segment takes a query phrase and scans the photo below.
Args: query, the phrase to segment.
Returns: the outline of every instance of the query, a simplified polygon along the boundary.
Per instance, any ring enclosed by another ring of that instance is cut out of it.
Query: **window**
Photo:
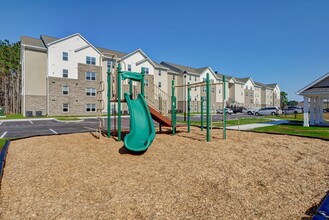
[[[158,85],[159,88],[161,88],[161,82],[159,82]]]
[[[62,94],[64,95],[68,95],[69,93],[69,86],[65,85],[66,86],[62,86]]]
[[[216,88],[212,88],[212,93],[214,93],[215,89]]]
[[[96,96],[96,88],[86,88],[86,96]]]
[[[62,58],[64,61],[68,61],[68,53],[67,52],[63,52],[62,57]]]
[[[96,104],[86,104],[86,112],[96,112]]]
[[[250,93],[250,96],[253,96],[253,93]]]
[[[192,76],[190,74],[189,79],[191,81]]]
[[[158,75],[161,76],[161,70],[158,70]]]
[[[62,108],[62,112],[64,113],[68,113],[69,111],[69,103],[63,103]]]
[[[241,96],[243,96],[243,92],[241,92]]]
[[[149,68],[145,67],[144,68],[145,74],[149,74]]]
[[[131,68],[132,69],[130,64],[128,64],[128,66],[127,71],[131,72]]]
[[[68,70],[67,69],[63,69],[63,76],[64,78],[68,78]]]
[[[245,92],[245,95],[248,96],[248,92]]]
[[[96,79],[96,73],[94,72],[86,72],[86,80],[89,81],[95,81]]]
[[[114,68],[115,66],[115,61],[113,60],[108,60],[107,63],[107,68]]]
[[[197,77],[195,75],[195,81],[197,81]]]
[[[206,82],[206,78],[203,78],[203,82]]]
[[[221,93],[221,89],[219,89],[219,93]]]
[[[173,80],[175,80],[175,75],[173,75]]]
[[[194,90],[197,91],[197,87],[194,87]]]
[[[149,82],[148,79],[144,79],[144,85],[147,86],[150,84],[147,82]]]
[[[86,56],[86,64],[96,65],[96,58],[94,57]]]

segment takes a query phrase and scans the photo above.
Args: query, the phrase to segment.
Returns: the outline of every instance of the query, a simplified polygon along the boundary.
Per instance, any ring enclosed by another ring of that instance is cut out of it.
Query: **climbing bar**
[[[136,81],[141,82],[143,77],[141,74],[142,73],[132,72],[124,71],[123,73],[122,71],[121,77],[122,75],[122,80],[129,79],[133,81]]]

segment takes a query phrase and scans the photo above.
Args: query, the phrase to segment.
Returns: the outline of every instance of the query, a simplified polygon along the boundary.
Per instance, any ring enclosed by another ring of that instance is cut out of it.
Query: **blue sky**
[[[282,90],[287,92],[290,100],[294,99],[301,100],[301,97],[295,95],[296,91],[329,71],[329,0],[213,0],[170,0],[162,1],[158,0],[120,1],[69,1],[54,1],[40,0],[22,1],[12,0],[1,3],[0,24],[1,28],[0,35],[1,40],[7,39],[13,42],[19,41],[21,35],[39,38],[40,34],[58,37],[63,37],[77,32],[81,34],[93,45],[126,52],[140,48],[152,59],[159,62],[164,60],[194,67],[210,66],[221,73],[241,77],[251,76],[254,80],[266,83],[278,82]]]

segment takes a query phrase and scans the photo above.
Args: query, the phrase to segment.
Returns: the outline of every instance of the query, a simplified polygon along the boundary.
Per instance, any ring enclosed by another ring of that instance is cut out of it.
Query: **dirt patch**
[[[205,134],[194,128],[190,134],[182,132],[174,136],[159,133],[148,151],[141,155],[122,154],[122,144],[112,139],[96,140],[90,133],[31,138],[12,142],[9,148],[1,189],[0,218],[5,219],[171,219],[299,219],[306,216],[305,212],[319,203],[329,188],[329,155],[328,142],[324,141],[297,137],[257,134],[248,132],[228,131],[228,141],[221,140],[222,132],[214,129],[211,143],[205,143]]]

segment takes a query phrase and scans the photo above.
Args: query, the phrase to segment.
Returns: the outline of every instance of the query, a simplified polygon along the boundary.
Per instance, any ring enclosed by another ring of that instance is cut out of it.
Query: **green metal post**
[[[117,85],[118,101],[118,141],[121,141],[121,72],[122,74],[121,69],[121,65],[119,62],[118,67]]]
[[[226,77],[227,76],[223,75],[223,139],[226,140]]]
[[[171,111],[172,117],[172,134],[175,135],[176,131],[176,100],[175,93],[174,80],[172,80],[172,100],[171,107],[172,113]]]
[[[144,67],[142,67],[141,76],[142,74],[141,87],[141,93],[143,97],[145,97],[144,92],[144,85],[145,71]]]
[[[107,131],[108,129],[107,135],[109,139],[111,135],[111,101],[110,103],[111,97],[111,72],[110,68],[108,68],[107,77],[107,81],[108,85],[107,90],[108,88],[107,93],[108,101],[107,105],[108,103],[107,110],[108,114],[107,121]]]
[[[129,93],[131,100],[133,98],[133,94],[132,89],[133,91],[133,82],[130,78],[129,83]]]
[[[207,121],[206,119],[207,133],[207,142],[210,142],[210,86],[209,73],[207,73],[206,84],[206,117]]]
[[[202,95],[201,100],[201,131],[203,131],[204,121],[203,119],[204,115],[203,108],[204,108],[203,104],[204,102],[204,98]]]
[[[189,85],[191,83],[188,83],[188,133],[190,133],[190,100],[191,102],[190,91],[191,89]]]

